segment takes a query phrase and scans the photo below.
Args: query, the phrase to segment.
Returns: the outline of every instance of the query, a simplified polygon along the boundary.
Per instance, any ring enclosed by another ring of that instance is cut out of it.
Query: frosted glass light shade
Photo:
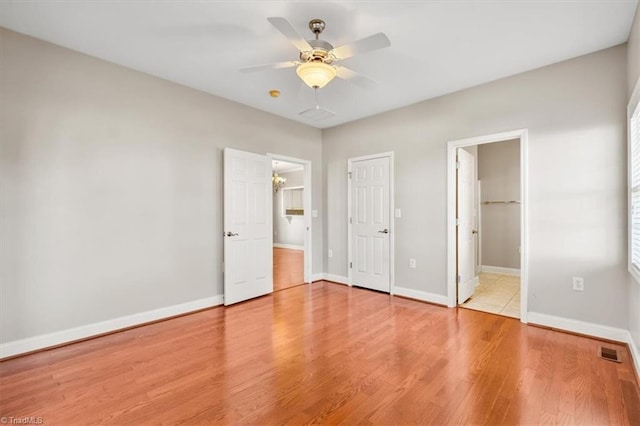
[[[297,75],[311,88],[321,88],[328,84],[336,75],[336,71],[333,66],[320,62],[308,62],[299,65],[296,70]]]

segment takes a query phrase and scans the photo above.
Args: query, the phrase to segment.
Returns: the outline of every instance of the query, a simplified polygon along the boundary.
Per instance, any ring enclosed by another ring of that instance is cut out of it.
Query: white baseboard
[[[347,285],[349,285],[349,282],[348,277],[341,276],[328,273],[326,273],[322,274],[323,278],[322,279],[336,283]]]
[[[595,337],[606,339],[619,342],[628,343],[630,334],[627,329],[618,328],[561,317],[534,312],[528,312],[528,323],[531,323]]]
[[[273,247],[278,248],[288,249],[297,250],[304,250],[304,246],[288,244],[274,243],[273,242]]]
[[[324,279],[324,274],[322,273],[318,273],[320,274],[313,274],[311,278],[311,282],[314,282],[319,281]]]
[[[104,321],[19,340],[0,344],[0,359],[83,339],[154,321],[203,309],[223,304],[223,295],[218,295],[181,304],[161,308]]]
[[[637,374],[637,377],[640,378],[640,348],[636,344],[635,340],[633,338],[632,334],[627,330],[627,343],[629,347],[633,359]]]
[[[447,296],[406,288],[395,286],[393,290],[394,295],[402,296],[414,299],[437,304],[447,306],[448,302],[448,298]]]
[[[509,275],[513,275],[520,276],[521,272],[520,273],[520,269],[500,267],[497,266],[481,265],[480,270],[481,272],[492,273],[502,274]]]

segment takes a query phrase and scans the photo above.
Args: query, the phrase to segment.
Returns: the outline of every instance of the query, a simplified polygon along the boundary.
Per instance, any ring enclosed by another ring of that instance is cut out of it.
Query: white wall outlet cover
[[[401,209],[397,208],[399,209],[395,209],[395,218],[401,218]]]
[[[318,217],[318,211],[314,209],[313,211],[312,209],[312,217]]]
[[[409,260],[409,268],[416,268],[416,260],[412,258],[410,259]]]
[[[580,291],[584,291],[584,278],[580,277],[573,277],[572,280],[572,286],[573,290]]]
[[[328,252],[328,257],[331,258],[333,257],[333,253],[332,249],[329,249]]]

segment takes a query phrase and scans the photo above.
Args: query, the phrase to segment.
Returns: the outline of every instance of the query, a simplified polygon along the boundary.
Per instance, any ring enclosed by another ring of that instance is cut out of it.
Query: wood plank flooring
[[[273,247],[273,275],[274,291],[285,289],[304,283],[304,250],[299,250],[287,249]]]
[[[321,282],[289,289],[226,308],[221,307],[0,363],[0,415],[6,417],[41,416],[45,424],[75,425],[96,423],[127,424],[350,424],[575,424],[579,425],[640,424],[640,395],[629,358],[624,346],[607,344],[623,351],[622,364],[596,358],[599,341],[521,324],[518,320],[465,309],[449,309],[341,285]]]

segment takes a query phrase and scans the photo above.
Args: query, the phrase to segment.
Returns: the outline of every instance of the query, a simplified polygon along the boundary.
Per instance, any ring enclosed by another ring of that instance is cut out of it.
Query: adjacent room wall
[[[640,76],[640,4],[636,10],[632,28],[629,36],[627,53],[628,93],[630,96]]]
[[[478,177],[481,182],[481,230],[480,237],[482,248],[482,265],[513,269],[520,269],[520,204],[482,204],[486,201],[520,201],[520,140],[500,142],[478,145]]]
[[[627,80],[628,84],[628,96],[627,100],[629,100],[634,89],[639,84],[640,78],[640,5],[636,10],[635,16],[628,44],[627,52],[628,72]],[[631,280],[628,291],[629,315],[629,322],[628,327],[634,339],[637,351],[640,351],[640,283],[635,282],[635,280]],[[640,359],[636,359],[636,364],[640,369]]]
[[[304,216],[283,216],[283,190],[274,193],[273,202],[273,213],[274,233],[273,240],[274,244],[281,244],[293,246],[297,246],[303,248],[304,244]],[[300,187],[304,187],[304,170],[297,171],[278,174],[287,179],[283,188]]]
[[[222,148],[229,147],[265,154],[270,152],[313,161],[313,208],[322,211],[321,131],[316,129],[29,37],[0,28],[2,74],[0,93],[3,123],[0,129],[1,260],[0,335],[4,343],[210,297],[222,294]],[[314,273],[322,272],[322,218],[313,218]]]
[[[625,119],[626,91],[626,46],[622,45],[580,57],[323,131],[323,155],[325,174],[326,249],[332,249],[334,257],[325,259],[325,273],[347,276],[347,158],[389,151],[395,151],[395,208],[402,208],[402,217],[395,220],[395,285],[426,294],[447,295],[446,146],[449,141],[524,128],[529,128],[529,295],[529,311],[624,328],[628,327],[627,313],[629,277],[626,264],[626,128]],[[570,279],[573,275],[585,278],[585,292],[572,291]],[[417,269],[408,269],[408,258],[417,259]]]

